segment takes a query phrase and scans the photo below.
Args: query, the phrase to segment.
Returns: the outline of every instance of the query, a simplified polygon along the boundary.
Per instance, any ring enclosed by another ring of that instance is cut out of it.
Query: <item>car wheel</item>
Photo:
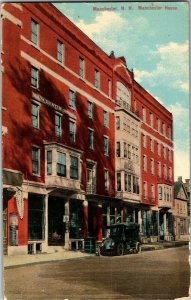
[[[118,243],[117,250],[117,255],[120,256],[124,254],[124,247],[122,243],[120,243],[119,245]]]

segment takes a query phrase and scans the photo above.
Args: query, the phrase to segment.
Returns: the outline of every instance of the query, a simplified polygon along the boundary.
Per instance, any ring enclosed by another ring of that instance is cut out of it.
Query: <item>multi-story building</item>
[[[176,239],[179,240],[189,240],[189,219],[188,208],[189,198],[185,185],[182,180],[182,179],[181,175],[176,182],[174,184],[174,213],[173,211],[174,219],[174,234]],[[185,182],[189,185],[189,181]]]
[[[119,222],[137,222],[142,225],[142,230],[145,236],[158,236],[157,229],[161,228],[161,237],[166,238],[167,219],[170,225],[171,196],[173,180],[173,168],[172,115],[134,80],[133,72],[128,69],[124,58],[115,58],[114,53],[107,55],[101,49],[50,3],[9,3],[2,5],[2,76],[3,90],[2,94],[3,126],[3,196],[4,252],[10,254],[59,250],[63,248],[84,246],[84,240],[91,237],[100,242],[106,234],[106,225]],[[156,153],[157,144],[161,145],[161,155]],[[143,156],[147,156],[147,171]],[[162,129],[158,127],[160,118]],[[146,147],[143,139],[146,135]],[[10,51],[13,44],[15,51]],[[161,166],[159,175],[158,162]],[[143,106],[145,110],[143,117]]]
[[[162,239],[172,239],[173,227],[172,209],[173,205],[173,180],[174,176],[173,147],[173,119],[172,114],[168,111],[135,81],[134,88],[134,102],[133,100],[134,109],[138,111],[141,121],[141,167],[142,189],[142,228],[144,236],[150,236],[151,240]]]

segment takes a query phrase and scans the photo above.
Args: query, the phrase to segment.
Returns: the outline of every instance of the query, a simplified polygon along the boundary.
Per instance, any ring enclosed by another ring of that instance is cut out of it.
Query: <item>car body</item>
[[[100,247],[100,254],[103,255],[121,255],[129,253],[139,253],[141,250],[140,228],[140,226],[136,223],[128,223],[130,224],[123,223],[119,223],[121,224],[117,224],[111,225],[106,227],[108,231],[108,236],[102,243]]]

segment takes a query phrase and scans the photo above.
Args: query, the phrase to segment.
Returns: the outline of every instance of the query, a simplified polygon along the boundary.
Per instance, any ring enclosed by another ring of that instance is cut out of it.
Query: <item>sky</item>
[[[100,47],[108,54],[113,50],[116,56],[125,56],[128,68],[134,70],[135,79],[150,93],[173,114],[174,122],[174,146],[175,168],[175,181],[178,176],[182,176],[184,180],[190,178],[189,141],[189,16],[188,3],[184,2],[117,2],[99,2],[95,3],[54,3],[55,6],[73,22]]]

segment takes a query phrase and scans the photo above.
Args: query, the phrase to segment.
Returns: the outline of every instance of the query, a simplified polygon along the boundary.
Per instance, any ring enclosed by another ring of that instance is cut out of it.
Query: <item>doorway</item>
[[[65,242],[65,224],[63,221],[63,219],[65,211],[65,203],[63,199],[61,198],[56,197],[52,197],[50,196],[48,200],[48,245],[51,246],[64,246]]]

